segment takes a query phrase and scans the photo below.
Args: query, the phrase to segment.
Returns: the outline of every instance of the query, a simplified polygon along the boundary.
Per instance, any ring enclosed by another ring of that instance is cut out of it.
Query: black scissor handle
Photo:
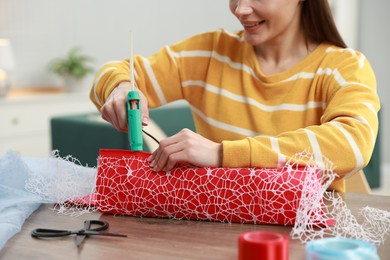
[[[57,237],[68,236],[72,234],[73,234],[73,232],[66,230],[47,229],[41,228],[37,228],[39,229],[35,229],[31,232],[31,236],[35,238],[46,237]]]
[[[109,223],[104,221],[98,220],[88,220],[84,221],[84,227],[89,227],[85,230],[88,231],[98,231],[107,230],[109,226]],[[93,225],[97,226],[98,227],[93,227]]]

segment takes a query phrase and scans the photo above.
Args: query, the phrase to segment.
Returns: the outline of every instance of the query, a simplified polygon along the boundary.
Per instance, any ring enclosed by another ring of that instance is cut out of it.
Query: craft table
[[[265,225],[233,224],[197,221],[184,221],[164,219],[105,215],[98,213],[91,213],[76,217],[56,214],[48,208],[52,205],[43,205],[30,216],[23,225],[22,231],[9,240],[6,245],[0,253],[0,259],[126,259],[217,259],[232,260],[238,258],[238,237],[241,232],[259,230],[271,230],[289,235],[292,227]],[[51,239],[36,239],[29,236],[32,230],[39,227],[50,228],[79,230],[86,219],[97,219],[108,221],[110,225],[109,232],[128,234],[128,238],[102,237],[89,237],[85,239],[81,248],[77,249],[74,236]],[[348,193],[342,195],[356,218],[361,207],[368,206],[390,211],[390,196],[379,196]],[[299,241],[290,239],[290,245],[289,249],[290,259],[305,259],[305,245]],[[390,235],[389,233],[384,245],[379,246],[378,251],[381,259],[389,259],[390,253]]]

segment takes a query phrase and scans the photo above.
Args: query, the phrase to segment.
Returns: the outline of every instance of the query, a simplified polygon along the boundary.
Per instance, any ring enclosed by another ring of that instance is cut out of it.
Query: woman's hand
[[[222,163],[222,144],[213,142],[188,129],[183,129],[178,133],[161,141],[158,149],[156,149],[148,159],[151,168],[155,171],[169,171],[174,168],[177,164],[186,163],[201,167],[221,167]]]
[[[112,124],[118,131],[125,132],[128,130],[127,121],[127,105],[128,92],[131,91],[131,87],[130,82],[121,82],[119,86],[115,88],[109,96],[105,103],[102,107],[100,111],[103,119]],[[142,125],[148,125],[149,114],[147,100],[145,96],[139,91],[140,95],[140,99],[142,116]]]

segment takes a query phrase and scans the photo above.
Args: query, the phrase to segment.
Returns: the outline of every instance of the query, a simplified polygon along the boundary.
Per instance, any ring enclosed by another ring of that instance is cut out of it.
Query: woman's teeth
[[[245,27],[247,28],[251,28],[256,26],[264,22],[265,21],[259,21],[261,22],[257,22],[252,24],[246,24]]]

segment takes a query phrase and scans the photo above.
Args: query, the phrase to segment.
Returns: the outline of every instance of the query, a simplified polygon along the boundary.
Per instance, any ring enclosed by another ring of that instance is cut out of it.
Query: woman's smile
[[[242,24],[245,30],[248,31],[254,31],[261,27],[264,23],[265,25],[265,20],[261,20],[263,21],[251,22],[242,22]]]

